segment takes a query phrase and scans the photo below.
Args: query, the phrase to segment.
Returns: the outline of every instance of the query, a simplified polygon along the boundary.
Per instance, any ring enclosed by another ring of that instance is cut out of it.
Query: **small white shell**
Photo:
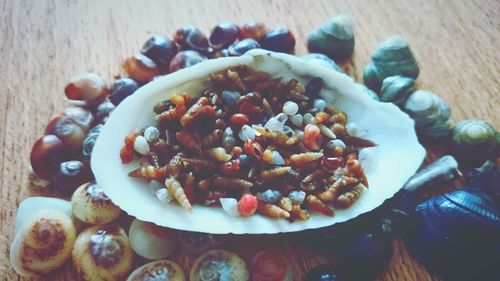
[[[170,192],[167,188],[159,188],[155,193],[156,197],[163,203],[168,203],[175,199],[175,197]]]
[[[216,249],[207,252],[199,257],[195,262],[190,272],[189,281],[218,280],[246,281],[250,279],[250,274],[245,261],[234,253],[228,251]]]
[[[72,253],[72,259],[78,273],[85,280],[123,280],[132,267],[133,261],[133,252],[128,238],[124,230],[119,226],[112,224],[94,226],[87,229],[80,233],[75,241]]]
[[[146,140],[150,143],[153,143],[158,140],[158,139],[160,135],[158,128],[151,126],[147,128],[146,128],[144,132],[144,136]]]
[[[90,182],[84,184],[77,188],[73,194],[71,199],[74,216],[85,223],[94,224],[99,224],[108,223],[118,218],[121,213],[121,209],[112,203],[110,199],[106,195],[101,187],[98,186],[96,182]]]
[[[23,276],[34,276],[51,272],[62,266],[71,255],[71,250],[76,237],[76,230],[72,220],[67,213],[53,208],[54,209],[41,209],[31,212],[21,220],[22,224],[17,231],[10,250],[10,257],[11,265],[17,273]]]
[[[237,205],[238,201],[234,198],[220,198],[219,200],[224,211],[229,215],[235,217],[239,216],[239,213],[237,209]]]
[[[150,152],[150,148],[147,139],[143,136],[137,136],[134,142],[134,150],[139,153],[143,155],[146,155]]]
[[[172,261],[168,260],[161,260],[148,263],[134,270],[129,276],[126,281],[186,281],[185,276],[183,271],[178,264]]]
[[[226,153],[226,150],[222,147],[213,147],[215,148],[208,149],[206,152],[207,155],[211,158],[216,161],[223,162],[229,161],[232,157],[231,154]]]
[[[177,232],[174,230],[158,226],[152,223],[142,221],[135,219],[130,226],[129,235],[131,245],[134,252],[143,257],[148,259],[155,260],[164,259],[173,253],[177,246]]]

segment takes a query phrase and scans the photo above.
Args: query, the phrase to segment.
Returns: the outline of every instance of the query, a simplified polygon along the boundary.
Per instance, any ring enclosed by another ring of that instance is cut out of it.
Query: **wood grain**
[[[64,108],[63,87],[71,75],[86,71],[95,71],[111,82],[113,75],[120,72],[120,64],[124,58],[137,52],[150,35],[156,33],[169,36],[179,27],[190,24],[200,27],[206,32],[219,21],[230,21],[240,24],[251,19],[264,22],[271,27],[286,26],[295,34],[297,39],[296,54],[306,53],[305,40],[312,28],[338,13],[344,13],[352,17],[356,38],[355,53],[351,61],[343,66],[359,81],[364,66],[369,62],[371,53],[382,40],[393,34],[399,34],[408,40],[421,66],[421,74],[418,79],[418,87],[439,93],[451,106],[454,120],[476,117],[485,119],[498,128],[500,124],[499,108],[500,104],[500,2],[495,0],[475,1],[422,1],[377,0],[337,1],[266,1],[262,0],[244,1],[101,1],[97,0],[85,1],[16,1],[0,0],[0,199],[0,276],[5,280],[22,280],[11,268],[8,260],[10,243],[13,235],[15,214],[20,200],[37,192],[28,189],[28,170],[30,149],[35,140],[40,137],[50,117]],[[273,236],[244,236],[227,245],[248,260],[256,250],[270,246],[284,252],[293,264],[296,280],[301,280],[304,272],[312,266],[329,260],[306,246],[299,246],[286,235]],[[400,239],[394,241],[394,256],[387,271],[376,280],[383,281],[408,280],[413,281],[440,280],[430,274],[411,258]],[[69,262],[64,268],[39,280],[75,280],[75,273]],[[188,268],[193,259],[177,252],[174,258]],[[437,152],[429,155],[428,160],[436,157]]]

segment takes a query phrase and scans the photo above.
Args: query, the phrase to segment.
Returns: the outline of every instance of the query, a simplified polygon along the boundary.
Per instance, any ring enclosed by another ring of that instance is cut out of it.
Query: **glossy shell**
[[[476,163],[483,161],[490,158],[500,144],[499,132],[490,124],[484,120],[476,119],[471,119],[467,120],[463,120],[457,123],[453,128],[451,133],[452,135],[452,153],[462,160],[468,160],[473,161]]]
[[[244,260],[242,259],[234,253],[223,250],[211,250],[200,256],[194,263],[192,268],[191,268],[189,280],[192,281],[216,281],[221,280],[244,281],[249,280],[250,274]]]
[[[407,42],[399,36],[391,36],[379,45],[372,55],[372,62],[368,64],[364,71],[363,78],[365,84],[374,91],[378,92],[384,79],[390,76],[394,76],[399,75],[415,79],[419,73],[419,67]]]
[[[401,76],[391,76],[384,79],[382,85],[380,92],[380,100],[386,102],[391,102],[401,107],[405,102],[407,98],[413,90],[414,84],[414,79],[407,77]]]
[[[437,139],[449,137],[452,124],[450,109],[446,101],[437,95],[431,92],[422,90],[417,90],[410,95],[404,104],[403,110],[409,114],[415,121],[415,125],[417,130],[421,135]]]
[[[31,212],[19,221],[20,225],[17,230],[10,249],[10,257],[11,265],[17,273],[23,276],[34,276],[49,273],[61,267],[71,255],[71,251],[76,235],[76,229],[70,217],[66,212],[53,208],[46,208],[37,210]]]
[[[72,255],[72,259],[78,273],[84,280],[123,280],[132,267],[133,259],[133,252],[128,238],[124,230],[119,226],[111,224],[90,227],[79,234],[73,247]]]
[[[414,229],[408,232],[407,244],[415,258],[433,272],[447,278],[447,280],[476,280],[480,275],[482,280],[495,280],[500,274],[498,263],[500,256],[500,214],[497,204],[481,190],[471,189],[456,190],[456,191],[440,196],[432,198],[420,204],[416,209],[415,220],[416,224]]]
[[[106,195],[101,187],[98,186],[96,182],[90,182],[80,186],[80,187],[76,189],[71,198],[73,214],[77,218],[86,223],[93,224],[98,224],[109,223],[118,217],[121,213],[121,209],[112,203],[110,199]]]
[[[136,269],[131,273],[127,279],[127,281],[186,281],[185,276],[183,271],[178,264],[172,261],[168,260],[160,260],[158,261],[150,262]]]
[[[135,253],[148,259],[157,260],[165,258],[172,254],[177,246],[177,232],[174,230],[161,227],[151,223],[145,222],[135,219],[132,223],[129,232],[130,243]]]
[[[91,166],[97,181],[114,203],[130,214],[141,220],[153,222],[159,225],[177,229],[213,233],[268,233],[289,232],[322,227],[351,219],[380,205],[388,198],[392,197],[421,164],[425,154],[424,148],[418,143],[412,120],[392,104],[375,102],[364,93],[361,85],[354,83],[350,77],[335,71],[308,63],[294,56],[261,50],[252,50],[243,56],[237,57],[222,58],[201,63],[184,70],[162,77],[140,88],[137,93],[124,100],[114,111],[104,126],[94,147]],[[364,169],[371,186],[353,207],[345,210],[339,210],[334,217],[314,215],[309,220],[290,223],[286,220],[278,221],[258,215],[246,218],[240,217],[228,217],[221,208],[211,208],[194,204],[192,213],[188,214],[177,204],[164,204],[148,191],[146,182],[129,177],[128,172],[139,167],[139,163],[135,161],[123,166],[118,156],[123,143],[124,137],[137,128],[153,125],[155,121],[152,107],[170,95],[185,91],[194,96],[206,88],[207,75],[239,64],[243,64],[270,73],[273,77],[281,76],[285,79],[295,78],[305,85],[314,77],[320,77],[324,82],[319,94],[327,103],[334,104],[347,113],[350,121],[357,123],[360,128],[366,131],[365,137],[375,142],[379,146],[362,149],[370,156],[361,161],[362,165],[371,164]]]
[[[344,60],[348,58],[352,55],[355,43],[353,30],[352,29],[352,24],[349,18],[345,15],[337,15],[319,27],[313,30],[308,36],[307,43],[309,51],[314,52],[323,53],[336,60]]]

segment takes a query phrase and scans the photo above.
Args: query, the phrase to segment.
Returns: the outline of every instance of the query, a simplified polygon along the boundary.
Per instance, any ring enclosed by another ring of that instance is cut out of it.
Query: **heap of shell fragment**
[[[209,87],[200,93],[179,93],[157,104],[153,109],[156,114],[156,126],[137,130],[126,136],[120,156],[124,164],[132,162],[137,157],[146,157],[150,163],[130,172],[129,176],[164,184],[164,192],[170,193],[168,197],[175,200],[189,212],[195,204],[214,205],[223,205],[223,210],[230,215],[248,216],[256,212],[269,217],[302,220],[308,219],[310,210],[330,216],[334,216],[334,208],[347,208],[354,204],[368,184],[365,174],[357,157],[361,148],[375,146],[373,142],[363,139],[357,124],[348,122],[347,115],[339,109],[325,102],[319,94],[323,84],[320,78],[312,78],[305,86],[295,79],[284,81],[280,78],[273,78],[269,74],[242,65],[209,75]],[[191,94],[199,94],[198,98],[191,98]]]

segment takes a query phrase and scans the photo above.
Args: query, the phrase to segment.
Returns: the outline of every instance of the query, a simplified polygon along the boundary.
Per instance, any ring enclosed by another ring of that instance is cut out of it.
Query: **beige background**
[[[96,71],[111,83],[113,75],[119,73],[122,60],[138,51],[151,34],[156,33],[169,36],[179,27],[192,23],[206,32],[219,21],[226,20],[240,24],[251,19],[262,21],[270,27],[287,27],[297,36],[296,54],[306,53],[305,40],[311,29],[337,13],[344,13],[351,16],[356,36],[355,56],[344,67],[358,80],[374,49],[387,36],[399,34],[408,40],[421,67],[421,74],[418,79],[418,87],[436,92],[451,104],[454,120],[476,117],[485,119],[500,128],[499,104],[500,88],[500,2],[495,0],[471,1],[376,1],[370,0],[348,1],[112,1],[15,1],[0,0],[0,253],[0,277],[4,280],[20,279],[10,267],[8,257],[17,206],[22,199],[36,192],[28,188],[29,152],[34,141],[40,137],[49,118],[64,108],[63,91],[65,83],[72,75],[86,71]],[[283,251],[290,257],[297,281],[305,270],[327,259],[306,247],[296,247],[288,235],[259,237],[249,236],[239,238],[228,246],[248,260],[257,249],[271,248]],[[377,280],[391,281],[400,280],[439,280],[428,273],[409,256],[398,238],[394,243],[394,257],[387,272]],[[70,264],[43,280],[73,280],[75,274]],[[174,258],[188,268],[193,259],[176,252]],[[442,148],[435,148],[427,160],[442,152]],[[453,187],[449,185],[431,192],[437,194]]]

